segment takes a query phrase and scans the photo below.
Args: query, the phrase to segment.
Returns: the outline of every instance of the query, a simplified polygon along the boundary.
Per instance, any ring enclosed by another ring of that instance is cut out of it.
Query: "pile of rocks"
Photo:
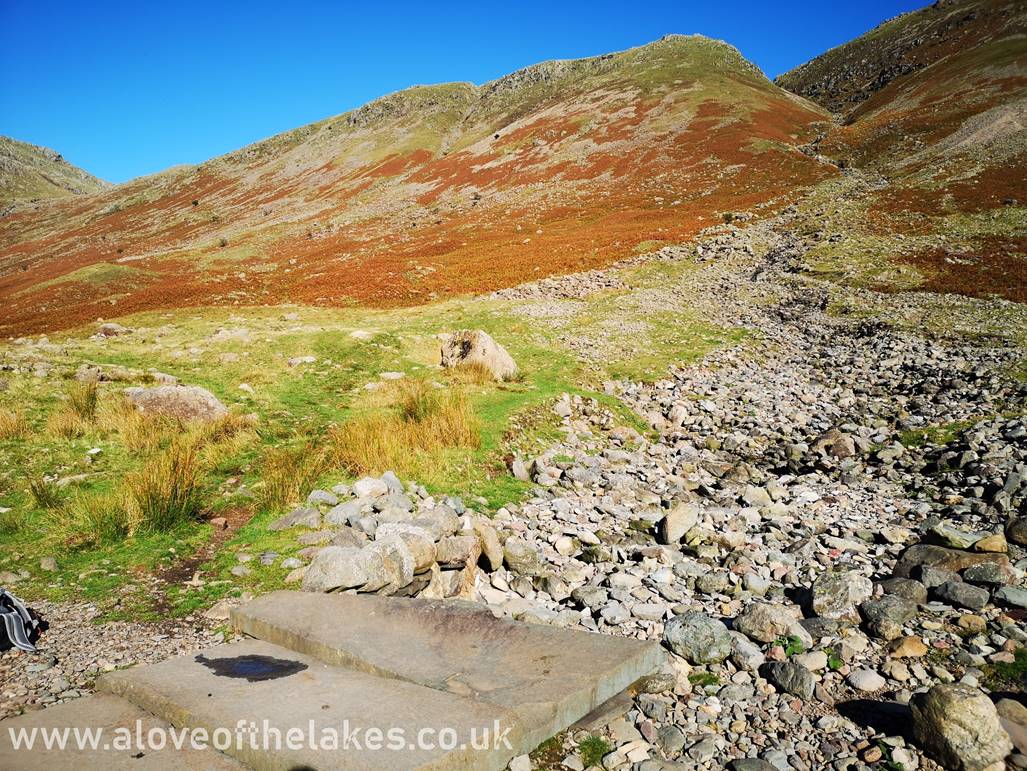
[[[365,477],[351,485],[336,485],[331,491],[315,490],[308,496],[307,503],[269,525],[271,530],[303,529],[296,539],[306,547],[282,566],[293,569],[286,579],[287,584],[302,581],[303,590],[316,592],[351,591],[440,599],[454,597],[473,598],[480,568],[493,569],[503,564],[505,553],[490,519],[474,513],[456,496],[437,501],[421,486],[403,482],[389,471],[380,478]],[[301,559],[311,559],[310,565],[304,565]],[[515,548],[510,558],[517,559]]]
[[[824,312],[830,298],[818,288],[782,276],[802,248],[786,240],[760,251],[748,232],[743,240],[723,238],[703,247],[717,273],[718,318],[751,329],[763,355],[742,348],[720,351],[655,383],[611,382],[606,391],[631,403],[659,436],[623,428],[600,403],[568,396],[554,404],[565,438],[539,457],[516,459],[511,470],[538,485],[532,498],[496,513],[501,538],[517,537],[536,555],[522,571],[507,565],[484,577],[477,593],[496,610],[520,619],[661,640],[676,656],[665,688],[639,695],[625,718],[606,731],[614,750],[603,762],[606,767],[658,768],[669,760],[688,768],[837,769],[876,767],[984,768],[1009,754],[1015,767],[1027,767],[1027,724],[1017,702],[1004,703],[998,715],[988,695],[999,671],[1015,671],[1027,645],[1022,602],[1027,555],[1023,547],[1027,422],[1021,415],[1027,394],[1022,383],[1005,375],[1020,355],[1011,347],[923,337],[882,323],[833,318]],[[765,284],[775,286],[773,303],[751,303]],[[569,768],[581,762],[570,745]]]

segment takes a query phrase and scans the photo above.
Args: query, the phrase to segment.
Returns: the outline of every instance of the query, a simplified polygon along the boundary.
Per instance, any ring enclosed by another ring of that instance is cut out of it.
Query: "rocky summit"
[[[63,185],[53,197],[15,195],[0,216],[0,436],[0,587],[23,600],[41,621],[28,652],[0,642],[0,766],[16,768],[108,768],[127,758],[107,752],[21,753],[3,731],[91,721],[215,732],[253,716],[320,729],[348,718],[411,731],[448,725],[463,737],[483,721],[509,724],[511,745],[481,753],[465,745],[393,751],[233,747],[140,755],[151,768],[422,768],[819,771],[1027,769],[1027,168],[1025,8],[1011,0],[949,0],[901,16],[771,81],[726,43],[677,34],[622,53],[535,65],[489,83],[415,87],[219,158],[112,187]]]

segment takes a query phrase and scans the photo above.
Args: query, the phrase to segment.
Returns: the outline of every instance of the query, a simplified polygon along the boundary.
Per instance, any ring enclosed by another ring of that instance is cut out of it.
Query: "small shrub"
[[[803,653],[805,649],[801,639],[796,636],[792,635],[785,637],[780,637],[775,640],[773,644],[783,648],[786,656],[790,656]]]
[[[604,757],[614,750],[604,737],[596,735],[591,735],[582,740],[578,745],[578,749],[583,765],[587,768],[600,766]]]
[[[49,510],[60,508],[63,501],[58,487],[53,483],[41,477],[29,480],[29,490],[33,500],[37,508]]]
[[[834,649],[829,648],[824,650],[828,655],[827,664],[828,668],[833,671],[838,671],[844,666],[844,662]]]
[[[188,521],[197,517],[201,510],[200,489],[200,465],[196,446],[192,441],[175,441],[167,450],[161,451],[147,461],[142,469],[126,477],[126,487],[139,532],[167,532]]]
[[[23,415],[17,411],[4,408],[0,408],[0,440],[19,439],[25,438],[29,435],[30,431],[28,424]]]
[[[68,404],[75,415],[84,421],[91,422],[95,420],[98,406],[98,386],[96,382],[76,382],[70,387],[68,393]]]

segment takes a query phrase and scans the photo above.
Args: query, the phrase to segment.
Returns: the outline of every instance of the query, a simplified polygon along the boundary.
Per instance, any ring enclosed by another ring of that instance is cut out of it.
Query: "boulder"
[[[768,644],[779,638],[793,636],[797,637],[807,649],[811,647],[813,642],[811,635],[801,625],[796,615],[787,606],[771,603],[761,602],[750,604],[734,619],[733,628],[754,640]]]
[[[917,577],[913,575],[920,569],[927,567],[940,568],[958,573],[973,565],[989,562],[997,563],[1007,575],[1010,584],[1014,579],[1008,558],[1005,554],[981,552],[971,552],[928,544],[916,544],[907,548],[894,568],[894,576],[906,578]]]
[[[815,678],[811,672],[793,660],[784,662],[769,662],[760,667],[759,674],[779,690],[793,695],[805,700],[812,698],[816,684]]]
[[[163,385],[149,388],[135,387],[125,389],[124,393],[131,403],[142,413],[163,415],[185,421],[212,422],[228,415],[228,408],[210,392],[202,387],[177,385]]]
[[[321,518],[320,512],[316,509],[305,507],[299,507],[288,514],[276,520],[267,526],[269,531],[279,531],[296,527],[304,527],[315,529],[320,526]]]
[[[923,693],[916,693],[910,701],[915,737],[924,750],[945,768],[955,771],[981,771],[992,768],[1002,768],[1002,763],[1013,747],[1008,734],[1001,726],[996,708],[989,698],[978,689],[964,684],[940,684]]]
[[[659,523],[658,538],[660,543],[669,545],[678,543],[686,533],[698,523],[700,511],[696,505],[684,502],[680,502],[671,509]]]
[[[836,619],[860,620],[855,606],[871,597],[873,593],[873,585],[870,579],[855,571],[846,571],[842,572],[825,572],[818,577],[812,586],[812,611],[818,616]]]
[[[486,370],[498,381],[506,381],[514,379],[518,372],[517,365],[507,351],[484,331],[478,330],[473,331],[466,330],[452,334],[441,346],[441,365],[445,368],[473,365],[480,366]]]
[[[442,567],[457,568],[469,564],[476,564],[481,552],[480,541],[476,535],[456,535],[444,537],[437,542],[437,560]]]
[[[1011,519],[1006,528],[1006,538],[1011,542],[1020,545],[1027,545],[1027,515]]]
[[[813,445],[814,450],[841,460],[855,455],[856,451],[855,443],[852,436],[835,427],[824,433],[816,439]]]
[[[665,626],[663,639],[665,644],[676,654],[686,659],[689,663],[698,665],[720,663],[732,653],[732,638],[725,625],[721,622],[700,611],[690,611],[670,619]]]
[[[104,338],[107,337],[115,337],[130,333],[132,330],[124,326],[114,322],[107,322],[100,325],[97,329],[95,336]]]
[[[543,571],[542,561],[538,552],[523,539],[516,537],[509,537],[504,545],[504,561],[511,572],[521,575],[532,577],[541,575]]]
[[[304,591],[317,592],[324,592],[363,587],[369,580],[369,565],[367,552],[363,549],[352,547],[328,546],[318,552],[304,574],[302,587]]]

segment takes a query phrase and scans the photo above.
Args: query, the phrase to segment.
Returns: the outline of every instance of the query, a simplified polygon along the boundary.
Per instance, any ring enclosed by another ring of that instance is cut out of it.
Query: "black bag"
[[[39,620],[31,613],[20,600],[4,590],[0,588],[0,652],[14,647],[27,652],[36,652],[33,640],[37,635],[40,624]]]

